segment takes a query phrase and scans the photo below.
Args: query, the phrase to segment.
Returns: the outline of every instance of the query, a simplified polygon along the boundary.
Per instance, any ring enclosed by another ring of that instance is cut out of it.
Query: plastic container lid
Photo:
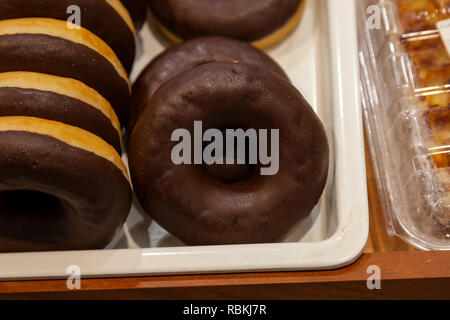
[[[360,0],[358,9],[361,74],[361,86],[367,133],[375,169],[380,194],[382,198],[389,233],[397,236],[421,249],[430,250],[450,250],[450,54],[437,27],[437,22],[450,19],[450,0]]]

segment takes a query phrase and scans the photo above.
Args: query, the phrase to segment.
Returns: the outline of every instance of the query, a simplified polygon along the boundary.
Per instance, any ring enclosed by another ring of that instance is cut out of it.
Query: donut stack
[[[126,220],[131,204],[132,194],[128,174],[121,157],[121,124],[127,124],[131,92],[128,76],[135,57],[135,27],[129,12],[119,0],[43,0],[39,1],[19,0],[0,0],[0,252],[89,249],[105,247]],[[71,14],[79,12],[81,27],[67,21]]]

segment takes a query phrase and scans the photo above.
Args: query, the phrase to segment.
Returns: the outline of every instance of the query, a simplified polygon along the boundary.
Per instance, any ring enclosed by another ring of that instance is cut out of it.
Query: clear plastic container
[[[361,72],[361,87],[367,135],[373,160],[380,196],[383,203],[388,231],[391,235],[395,235],[421,249],[428,250],[450,250],[450,57],[435,23],[450,18],[450,0],[358,0],[359,37]]]

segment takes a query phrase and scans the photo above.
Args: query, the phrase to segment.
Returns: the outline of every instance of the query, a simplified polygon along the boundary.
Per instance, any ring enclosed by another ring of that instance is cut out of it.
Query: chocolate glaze
[[[122,123],[126,123],[128,117],[130,100],[130,94],[127,81],[120,76],[112,64],[102,55],[86,46],[60,38],[39,34],[15,34],[0,36],[0,72],[21,71],[28,71],[48,74],[76,79],[97,91],[110,102]]]
[[[144,210],[166,229],[189,245],[260,243],[280,241],[295,224],[306,217],[317,203],[323,191],[327,177],[329,153],[326,133],[319,119],[302,95],[285,79],[276,74],[246,63],[215,62],[200,66],[171,79],[160,87],[141,116],[132,134],[129,145],[129,165],[135,192]],[[231,128],[280,129],[280,165],[278,174],[271,176],[252,175],[248,181],[238,184],[225,184],[211,178],[201,165],[175,165],[171,160],[171,150],[178,142],[171,142],[171,135],[174,130],[180,128],[188,129],[193,136],[194,120],[203,120],[203,130],[210,128]]]
[[[110,119],[99,110],[92,106],[84,102],[74,98],[48,91],[44,91],[32,89],[26,89],[10,87],[0,87],[0,116],[29,116],[42,118],[61,122],[84,129],[100,137],[111,145],[121,154],[121,144],[119,134],[115,127],[112,124]]]
[[[130,72],[135,56],[135,41],[133,32],[119,14],[109,5],[103,0],[100,1],[84,0],[0,0],[0,20],[9,19],[35,17],[52,18],[66,21],[71,16],[67,12],[67,8],[72,5],[78,5],[81,10],[81,26],[91,31],[107,43],[116,53],[127,71]]]
[[[254,64],[266,69],[274,72],[286,78],[287,76],[282,69],[272,58],[262,51],[253,47],[247,43],[228,38],[220,37],[204,37],[196,39],[190,40],[182,44],[174,46],[166,50],[150,62],[133,85],[133,90],[132,103],[128,128],[130,133],[138,118],[154,93],[164,82],[181,73],[203,64],[218,61],[239,61]]]
[[[147,8],[146,0],[120,0],[127,9],[132,17],[136,30],[140,30],[145,22],[146,18]]]
[[[0,252],[103,249],[124,223],[131,207],[132,193],[129,183],[121,171],[112,162],[85,150],[73,147],[53,137],[20,131],[0,132]],[[54,197],[53,201],[41,201],[41,196],[31,196],[21,201],[39,200],[31,206],[31,210],[20,211],[16,208],[24,205],[10,200],[20,199],[20,195],[29,196],[31,191],[38,191]]]
[[[149,0],[150,7],[156,18],[170,31],[182,39],[188,39],[202,36],[217,35],[230,37],[249,42],[262,39],[284,26],[295,13],[299,6],[302,0],[210,0],[168,0],[164,1],[156,0]]]

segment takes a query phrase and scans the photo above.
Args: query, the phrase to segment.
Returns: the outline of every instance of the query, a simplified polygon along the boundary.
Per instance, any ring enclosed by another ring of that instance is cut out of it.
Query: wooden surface
[[[360,299],[376,298],[381,299],[403,298],[424,299],[450,299],[450,252],[424,252],[418,251],[397,238],[388,236],[386,231],[371,164],[367,156],[367,173],[370,213],[370,232],[368,244],[362,257],[352,265],[341,269],[329,271],[236,274],[218,275],[165,276],[109,279],[86,279],[81,281],[81,290],[69,291],[66,286],[66,281],[57,280],[49,281],[30,281],[0,282],[0,298],[68,298],[72,299],[82,298],[107,299],[111,298],[126,299],[302,299],[306,298],[333,299],[339,298]],[[381,273],[381,290],[368,290],[367,283],[369,266],[379,266]]]

